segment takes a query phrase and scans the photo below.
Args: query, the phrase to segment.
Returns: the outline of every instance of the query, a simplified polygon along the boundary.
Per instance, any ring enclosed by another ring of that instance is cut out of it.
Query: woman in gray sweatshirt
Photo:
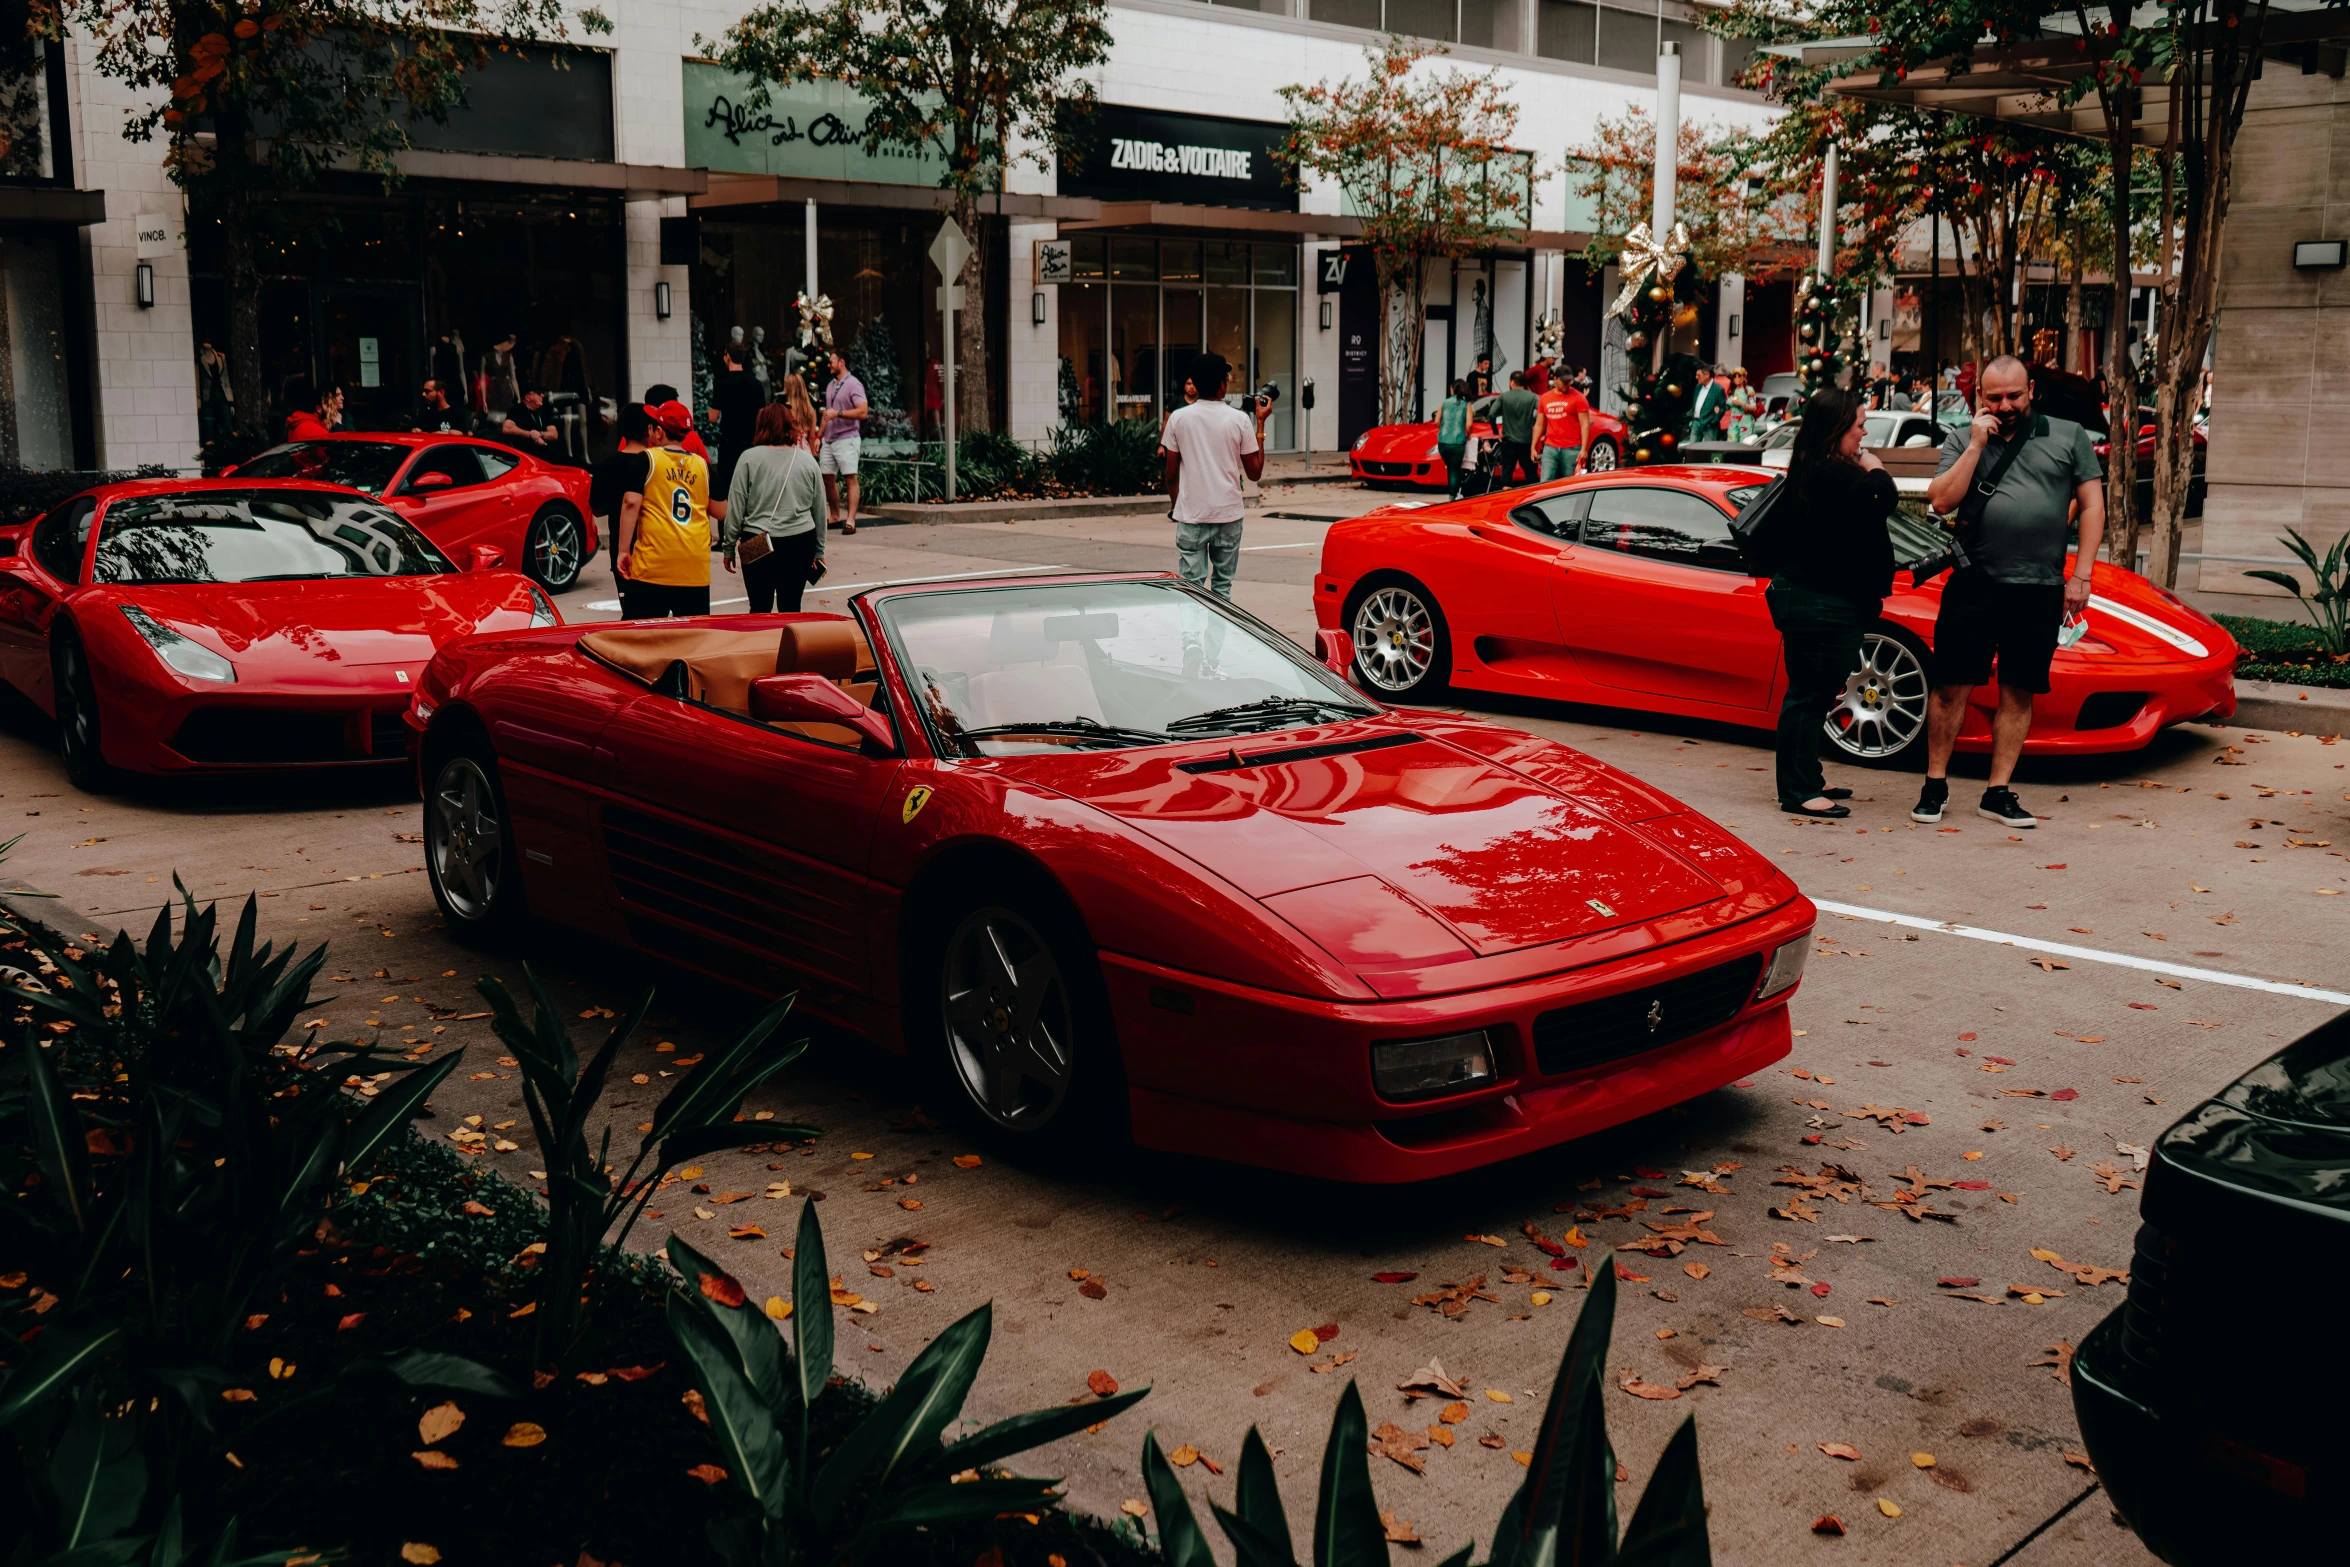
[[[826,528],[822,479],[816,461],[799,441],[786,405],[772,402],[758,410],[755,444],[742,454],[734,469],[722,538],[726,570],[735,571],[740,557],[751,613],[799,612],[805,587],[822,576]]]

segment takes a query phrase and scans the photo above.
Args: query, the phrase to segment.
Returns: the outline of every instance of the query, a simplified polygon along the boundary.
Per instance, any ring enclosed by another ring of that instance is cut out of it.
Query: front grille
[[[1396,478],[1411,477],[1414,465],[1408,463],[1380,462],[1359,460],[1359,465],[1365,476],[1377,478]]]
[[[1533,1038],[1538,1068],[1545,1075],[1557,1075],[1633,1056],[1692,1036],[1730,1020],[1744,1006],[1759,977],[1763,956],[1755,954],[1599,1000],[1543,1012],[1533,1023]]]
[[[2084,700],[2074,725],[2076,731],[2092,731],[2125,727],[2135,720],[2151,696],[2148,692],[2096,692]]]
[[[323,764],[401,759],[407,738],[398,710],[306,711],[244,706],[210,706],[196,709],[183,721],[170,743],[175,751],[199,764],[265,766]]]
[[[2163,1342],[2172,1245],[2152,1224],[2142,1223],[2136,1234],[2130,1281],[2121,1315],[2120,1344],[2123,1354],[2136,1366],[2148,1371],[2159,1370],[2163,1357]]]

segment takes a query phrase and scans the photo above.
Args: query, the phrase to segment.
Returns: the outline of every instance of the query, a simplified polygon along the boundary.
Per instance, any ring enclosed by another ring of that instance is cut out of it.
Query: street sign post
[[[957,281],[971,252],[970,242],[951,215],[944,219],[927,252],[943,279],[937,297],[943,325],[942,386],[945,481],[945,498],[949,503],[956,499],[955,311],[965,306],[965,288]]]

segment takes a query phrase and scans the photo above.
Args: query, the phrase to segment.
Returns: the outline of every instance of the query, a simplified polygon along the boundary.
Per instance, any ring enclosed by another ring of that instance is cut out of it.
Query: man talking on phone
[[[1912,820],[1939,823],[1948,801],[1947,769],[1972,691],[1998,673],[1991,766],[1977,814],[2014,829],[2033,828],[2038,820],[2016,797],[2009,783],[2031,727],[2033,697],[2050,689],[2049,669],[2063,619],[2083,613],[2091,597],[2091,576],[2104,528],[2104,479],[2091,437],[2079,423],[2033,413],[2029,373],[2021,360],[2005,355],[1987,365],[1979,382],[1977,413],[1968,427],[1950,431],[1926,497],[1935,513],[1954,515],[1965,560],[1943,591],[1929,672],[1927,776]],[[2065,554],[2077,510],[2079,549],[2068,575]]]
[[[1265,397],[1251,394],[1246,412],[1223,401],[1231,367],[1222,356],[1210,352],[1195,359],[1188,377],[1199,399],[1171,413],[1162,431],[1166,486],[1177,531],[1178,570],[1185,580],[1230,600],[1237,568],[1244,513],[1244,481],[1262,479],[1264,427],[1272,405]]]

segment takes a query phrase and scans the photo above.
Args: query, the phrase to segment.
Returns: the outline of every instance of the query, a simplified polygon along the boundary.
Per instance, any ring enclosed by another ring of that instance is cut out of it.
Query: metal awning
[[[2067,105],[2065,93],[2111,53],[2109,42],[2082,39],[2071,16],[2053,14],[2043,20],[2043,37],[2001,45],[1988,38],[1970,56],[1923,63],[1899,77],[1889,71],[1857,71],[1830,84],[1836,96],[1945,111],[2042,129],[2054,133],[2102,140],[2106,134],[2105,116],[2094,90]],[[2319,51],[2313,61],[2335,76],[2342,75],[2350,32],[2350,11],[2325,8],[2322,0],[2269,0],[2270,12],[2261,32],[2263,51],[2303,44]],[[1879,41],[1864,35],[1766,47],[1766,51],[1814,68],[1840,65],[1874,55]],[[2167,139],[2172,88],[2151,78],[2144,83],[2133,137],[2142,145],[2161,146]],[[2160,8],[2143,7],[2150,22]]]
[[[69,187],[32,185],[0,185],[0,221],[47,222],[86,226],[106,221],[106,193],[102,190],[77,190]]]
[[[396,153],[395,162],[402,174],[410,179],[440,180],[616,193],[631,201],[679,195],[694,196],[708,187],[709,173],[700,169],[501,154],[481,154],[410,148]],[[355,161],[346,159],[338,167],[357,168]]]
[[[689,211],[706,212],[750,206],[788,204],[796,207],[811,199],[824,207],[838,206],[944,212],[953,206],[951,193],[937,186],[703,171],[708,187],[689,198]],[[979,210],[984,214],[1030,219],[1085,220],[1093,217],[1102,205],[1091,199],[1019,193],[989,194],[980,197]]]

